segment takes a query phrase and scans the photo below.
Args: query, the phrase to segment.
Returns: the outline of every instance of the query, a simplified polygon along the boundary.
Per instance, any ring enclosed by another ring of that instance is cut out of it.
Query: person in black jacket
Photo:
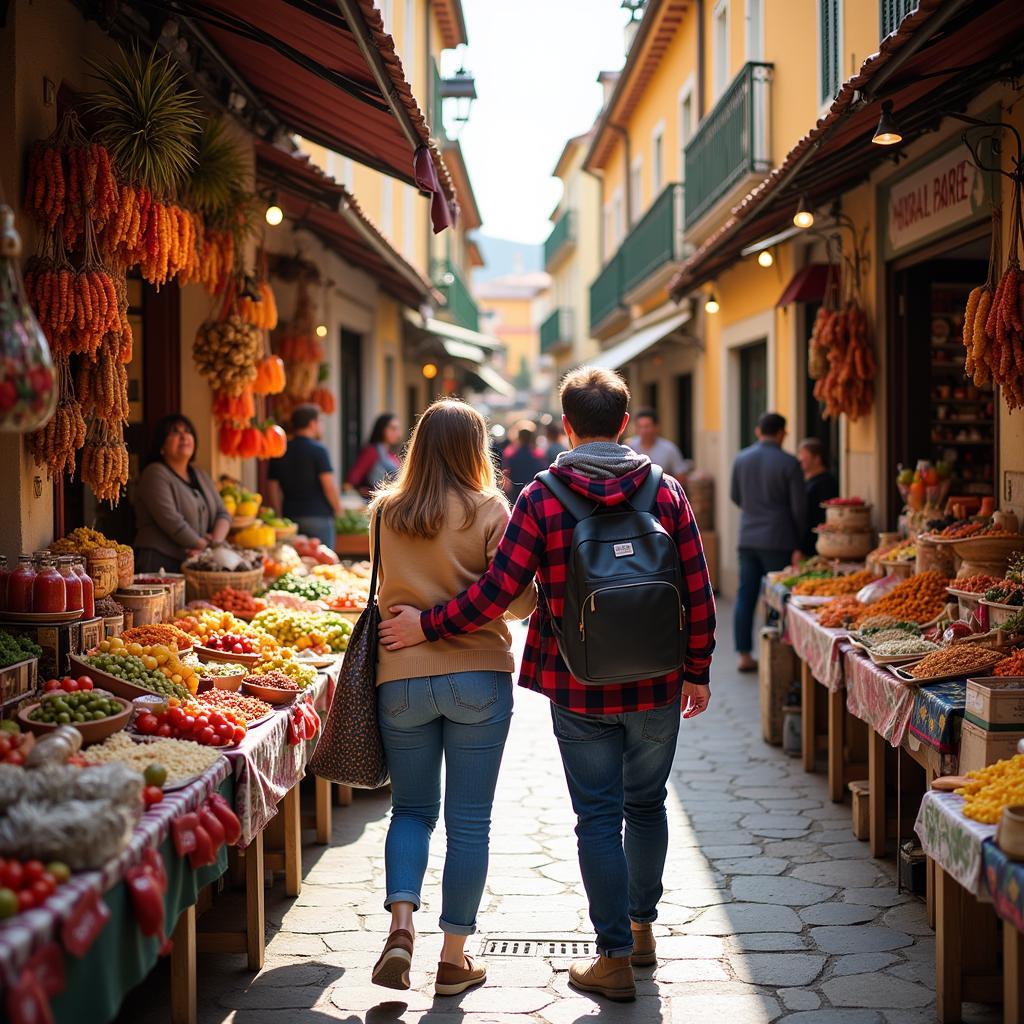
[[[797,452],[797,457],[803,472],[806,491],[807,507],[806,532],[800,546],[804,555],[811,558],[816,552],[816,544],[817,536],[813,530],[827,519],[825,511],[822,507],[822,503],[839,496],[839,487],[836,478],[826,467],[824,445],[818,438],[810,437],[800,442]]]

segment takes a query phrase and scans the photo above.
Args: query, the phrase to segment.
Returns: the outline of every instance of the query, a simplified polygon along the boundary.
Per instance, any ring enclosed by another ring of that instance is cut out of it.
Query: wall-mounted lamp
[[[265,211],[265,219],[268,224],[272,226],[276,226],[282,223],[284,216],[283,211],[278,204],[276,195],[272,195]]]
[[[432,380],[438,376],[438,367],[432,363],[425,363],[422,368],[422,375],[428,380]]]
[[[764,249],[758,254],[757,261],[760,266],[764,268],[770,268],[774,263],[774,257],[770,249]]]
[[[812,227],[814,223],[814,215],[809,207],[805,196],[801,196],[799,201],[797,210],[794,215],[793,220],[794,225],[799,228],[804,229]]]
[[[328,328],[326,324],[320,324],[315,327],[315,332],[318,337],[323,338],[327,336],[328,332]]]
[[[871,141],[875,144],[885,146],[898,144],[902,141],[903,137],[899,124],[893,113],[893,104],[891,100],[886,100],[882,105],[882,112],[876,129]]]
[[[720,309],[720,305],[716,297],[715,293],[712,289],[707,296],[704,307],[706,313],[711,314],[717,314]]]

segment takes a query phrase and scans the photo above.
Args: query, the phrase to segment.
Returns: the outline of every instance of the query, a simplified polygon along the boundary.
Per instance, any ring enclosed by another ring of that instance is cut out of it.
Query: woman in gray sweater
[[[178,572],[183,561],[226,537],[231,520],[209,475],[192,465],[197,450],[197,435],[191,420],[180,414],[170,414],[157,423],[151,450],[137,490],[135,501],[137,532],[134,544],[136,570],[140,572]]]

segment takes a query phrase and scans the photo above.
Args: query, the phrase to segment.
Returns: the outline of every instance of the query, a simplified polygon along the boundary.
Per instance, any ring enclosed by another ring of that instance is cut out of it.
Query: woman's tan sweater
[[[439,535],[429,540],[396,533],[382,521],[379,599],[382,619],[389,618],[389,606],[408,605],[424,610],[453,598],[474,583],[489,568],[510,518],[506,501],[497,495],[473,494],[477,512],[473,523],[467,526],[461,501],[454,495],[449,498],[449,511]],[[388,651],[380,644],[376,678],[378,685],[399,679],[484,670],[512,672],[514,667],[510,633],[501,618],[472,633],[396,651]],[[529,616],[536,604],[536,591],[533,585],[516,598],[506,616],[519,619]],[[375,531],[371,523],[371,547]]]

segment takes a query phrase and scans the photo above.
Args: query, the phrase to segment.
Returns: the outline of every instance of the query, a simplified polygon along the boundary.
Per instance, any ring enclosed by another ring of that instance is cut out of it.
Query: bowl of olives
[[[132,714],[131,702],[103,690],[94,689],[71,692],[57,690],[44,694],[41,700],[21,708],[16,716],[20,725],[39,737],[64,725],[69,725],[81,733],[83,746],[99,742],[126,726]]]

